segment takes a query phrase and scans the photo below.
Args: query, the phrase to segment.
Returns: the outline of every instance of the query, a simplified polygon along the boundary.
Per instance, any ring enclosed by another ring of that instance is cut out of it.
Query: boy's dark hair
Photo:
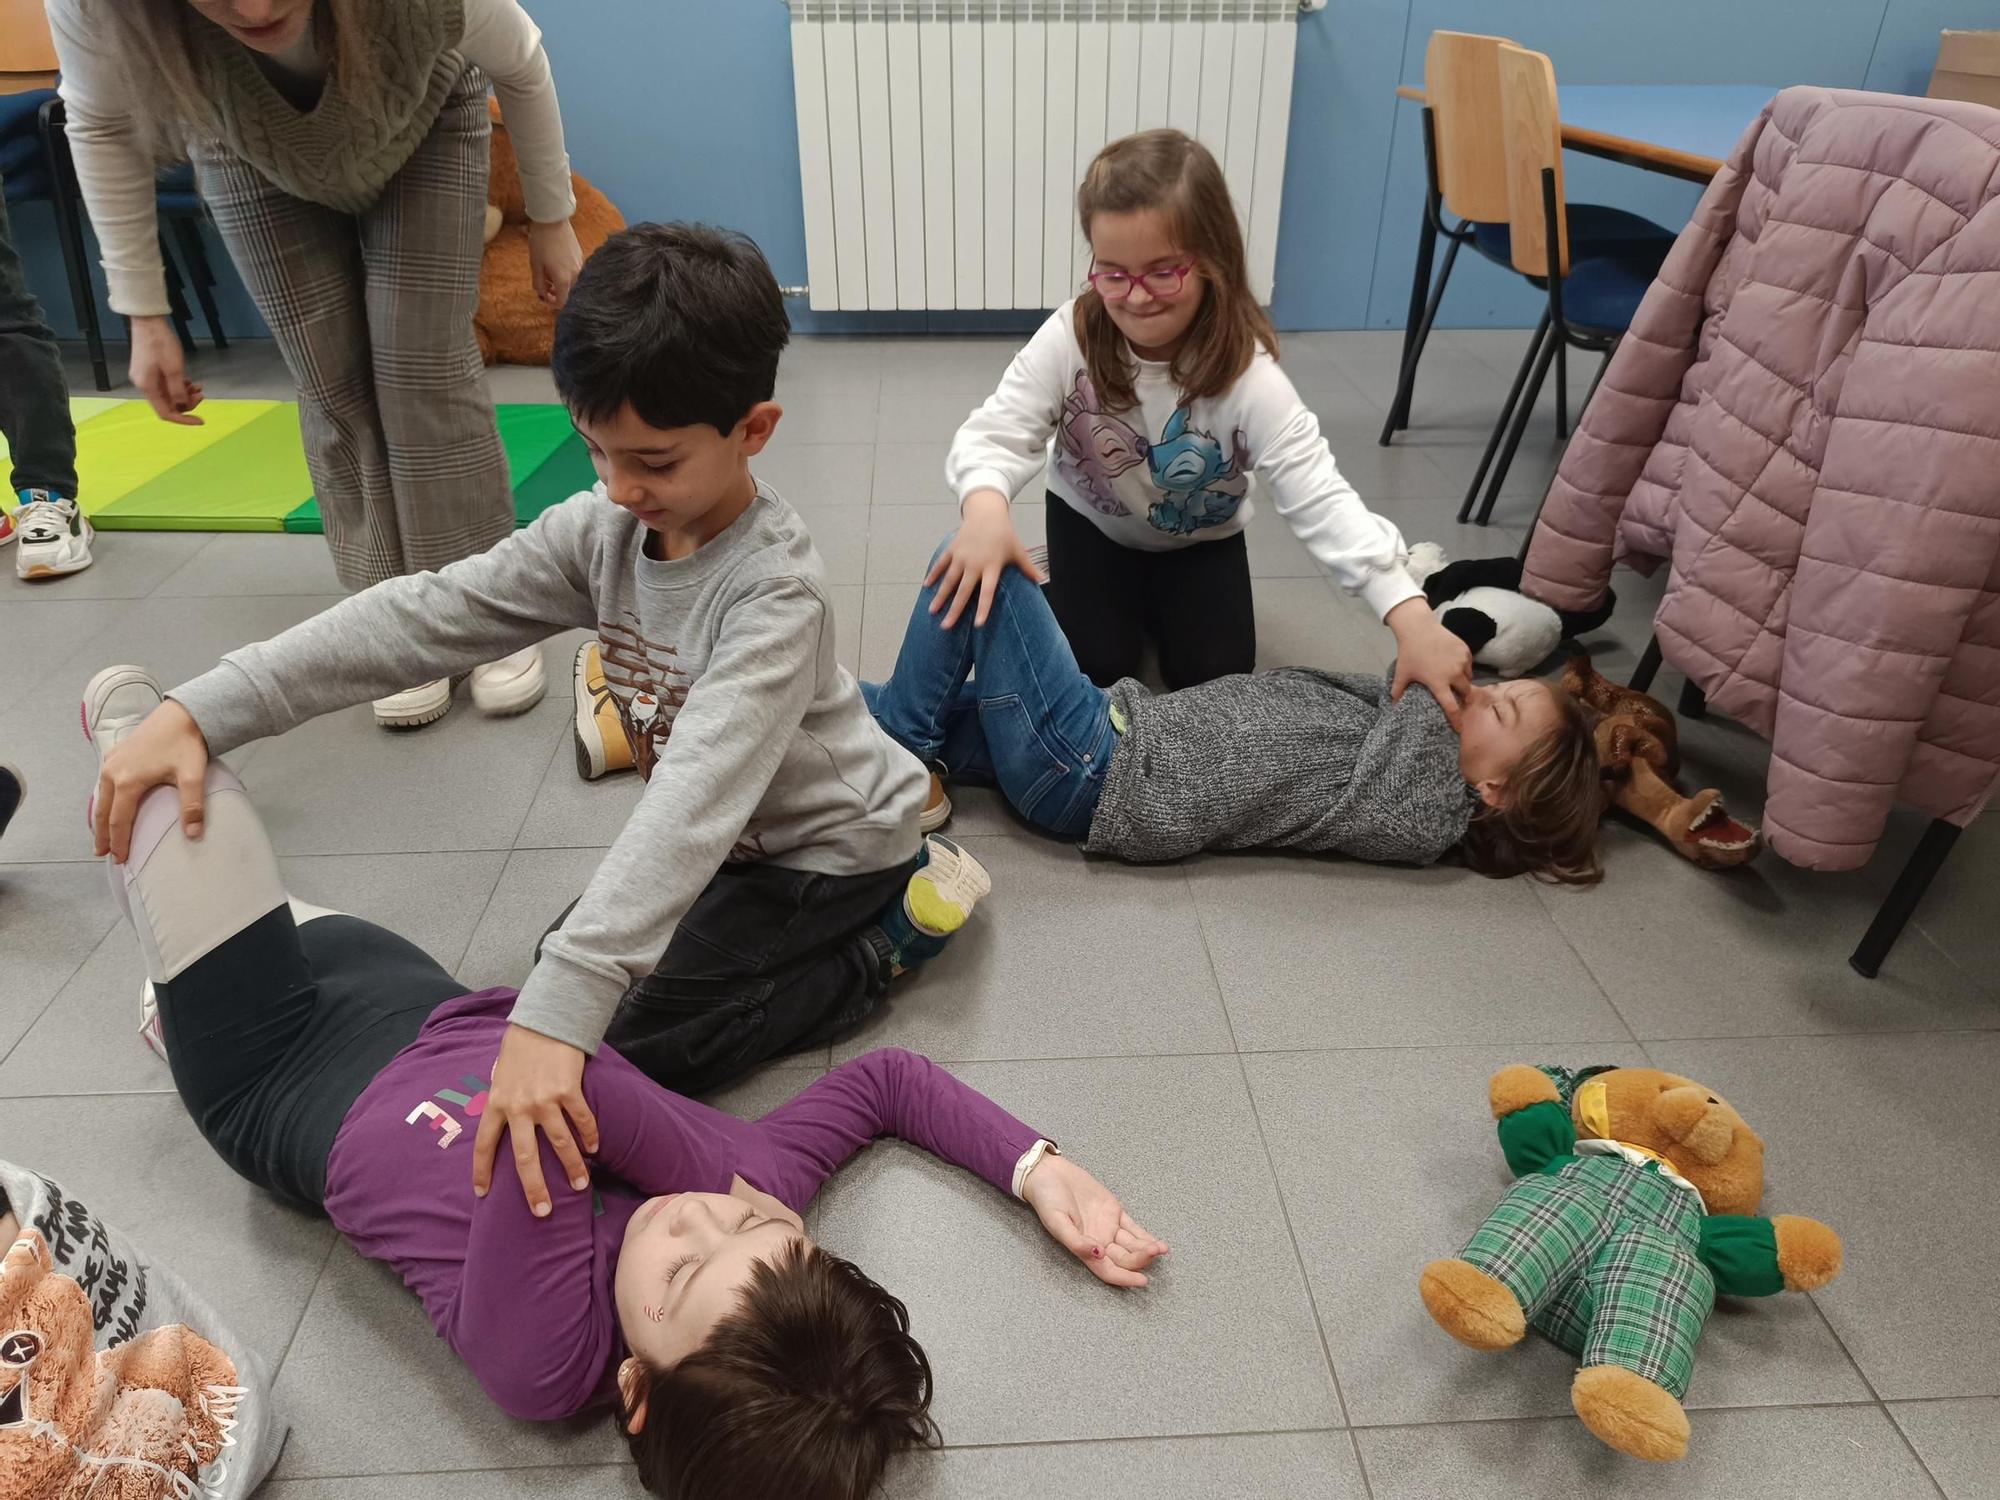
[[[909,1333],[906,1307],[850,1263],[802,1240],[755,1266],[738,1310],[720,1322],[703,1345],[670,1368],[647,1372],[646,1421],[629,1440],[641,1482],[650,1492],[676,1500],[730,1500],[743,1496],[782,1496],[789,1500],[862,1500],[873,1493],[890,1456],[904,1447],[940,1442],[929,1408],[933,1381],[926,1354]]]
[[[1551,691],[1559,714],[1558,724],[1536,740],[1506,776],[1504,806],[1479,806],[1459,847],[1466,864],[1479,873],[1502,878],[1525,873],[1549,883],[1591,885],[1603,878],[1597,851],[1599,825],[1605,804],[1600,765],[1592,728],[1580,702],[1563,692]]]
[[[707,423],[726,436],[755,404],[772,398],[780,354],[791,332],[780,289],[761,251],[746,235],[698,224],[641,222],[613,235],[586,261],[557,320],[550,366],[560,398],[573,414],[596,422],[612,419],[627,402],[646,424],[664,430]]]

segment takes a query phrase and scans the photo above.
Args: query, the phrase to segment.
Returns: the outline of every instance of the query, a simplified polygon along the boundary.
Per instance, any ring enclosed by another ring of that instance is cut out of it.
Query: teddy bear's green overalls
[[[1499,1120],[1500,1143],[1519,1180],[1467,1243],[1460,1257],[1512,1291],[1531,1326],[1589,1366],[1614,1365],[1633,1371],[1682,1399],[1692,1376],[1694,1349],[1717,1294],[1768,1295],[1782,1289],[1774,1228],[1767,1218],[1709,1214],[1698,1190],[1650,1154],[1615,1141],[1578,1140],[1570,1109],[1577,1086],[1602,1069],[1571,1070],[1543,1065],[1562,1098],[1529,1106]]]

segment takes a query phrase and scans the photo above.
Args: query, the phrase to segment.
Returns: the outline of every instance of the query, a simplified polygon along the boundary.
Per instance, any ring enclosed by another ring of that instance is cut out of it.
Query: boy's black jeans
[[[887,870],[851,876],[810,873],[763,862],[724,865],[681,920],[657,968],[626,991],[606,1034],[605,1041],[660,1085],[687,1095],[711,1092],[771,1058],[826,1044],[864,1020],[886,993],[893,958],[876,920],[892,900],[900,899],[919,861],[916,856]],[[574,901],[548,930],[567,920]]]
[[[0,433],[5,435],[12,457],[12,490],[45,489],[67,499],[76,497],[75,440],[58,347],[36,299],[27,288],[22,264],[12,242],[3,191],[0,191]]]

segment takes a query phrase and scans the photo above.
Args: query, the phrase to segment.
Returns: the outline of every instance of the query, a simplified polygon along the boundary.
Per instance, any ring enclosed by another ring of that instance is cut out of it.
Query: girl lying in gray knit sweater
[[[939,627],[935,586],[920,591],[891,679],[861,689],[884,732],[948,776],[997,784],[1020,815],[1050,834],[1081,841],[1087,850],[1136,861],[1172,860],[1201,850],[1288,846],[1378,861],[1428,864],[1454,848],[1479,872],[1587,885],[1600,877],[1595,838],[1602,802],[1593,736],[1577,704],[1545,683],[1526,679],[1472,690],[1455,728],[1427,689],[1389,698],[1389,678],[1291,668],[1229,677],[1158,696],[1128,677],[1106,691],[1083,675],[1038,586],[1009,568],[984,626]],[[940,785],[934,785],[924,827],[935,827],[950,811]]]

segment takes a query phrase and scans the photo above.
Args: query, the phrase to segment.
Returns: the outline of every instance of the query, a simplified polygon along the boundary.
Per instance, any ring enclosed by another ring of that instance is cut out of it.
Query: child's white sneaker
[[[18,541],[16,560],[17,578],[31,580],[67,575],[88,568],[92,562],[90,544],[95,532],[76,502],[43,490],[22,491],[22,503],[13,519]]]
[[[142,981],[142,1022],[139,1032],[143,1043],[163,1061],[168,1060],[154,989],[150,981]]]
[[[377,700],[372,705],[377,724],[385,728],[400,729],[421,727],[442,718],[450,709],[452,701],[452,681],[447,678],[427,682]]]
[[[102,757],[165,700],[160,686],[145,669],[131,665],[114,665],[96,672],[84,689],[80,710],[83,731]]]
[[[499,660],[474,667],[471,676],[471,695],[476,709],[489,716],[502,717],[517,715],[534,707],[546,694],[547,682],[541,647],[535,644]]]

